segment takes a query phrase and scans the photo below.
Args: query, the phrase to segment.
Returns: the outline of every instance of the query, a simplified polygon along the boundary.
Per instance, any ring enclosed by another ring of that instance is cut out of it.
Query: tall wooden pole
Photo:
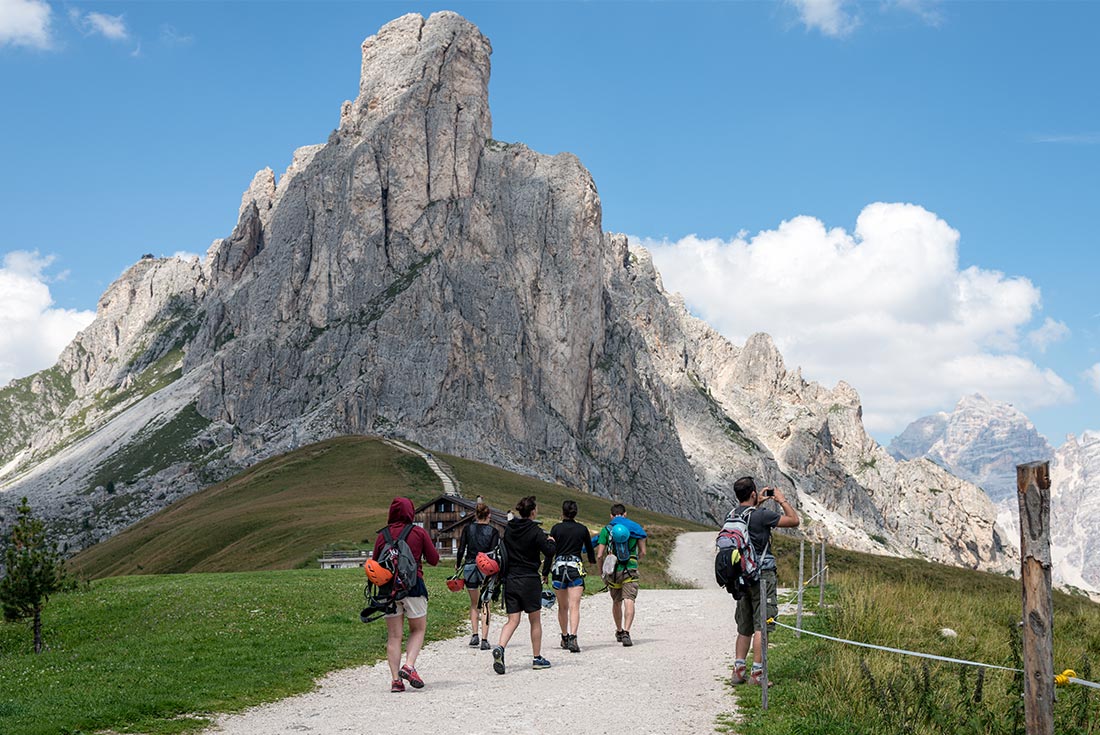
[[[797,609],[796,634],[797,639],[801,637],[801,632],[803,612],[804,565],[804,561],[805,539],[803,537],[800,541],[799,565]]]
[[[1054,668],[1053,664],[1051,562],[1049,530],[1050,512],[1050,492],[1049,461],[1017,465],[1017,478],[1021,541],[1021,568],[1023,615],[1023,650],[1025,714],[1026,731],[1028,735],[1053,735]]]

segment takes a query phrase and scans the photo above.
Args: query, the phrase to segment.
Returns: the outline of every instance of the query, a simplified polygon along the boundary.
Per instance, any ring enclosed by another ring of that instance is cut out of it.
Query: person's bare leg
[[[501,630],[498,645],[502,647],[506,647],[520,622],[521,613],[508,613],[507,620]]]
[[[627,599],[623,601],[623,625],[622,629],[625,631],[630,631],[635,614],[635,601]]]
[[[566,637],[571,631],[568,615],[569,611],[568,607],[569,603],[569,590],[564,588],[555,591],[558,610],[557,611],[558,622],[561,629],[561,635]]]
[[[762,641],[763,639],[761,631],[756,631],[752,638],[753,658],[754,664],[762,664]]]
[[[576,635],[579,627],[580,611],[580,605],[584,588],[580,586],[567,589],[568,595],[569,619],[569,629],[572,635]]]
[[[399,672],[401,657],[401,647],[402,643],[404,619],[402,615],[398,615],[385,618],[387,626],[387,659],[391,674],[391,679],[395,680],[399,679]]]
[[[740,660],[742,661],[746,659],[752,639],[752,637],[738,634],[735,647],[736,653],[736,660]]]
[[[409,620],[409,636],[406,648],[406,662],[408,666],[415,669],[415,661],[425,641],[427,616]]]
[[[530,634],[532,646],[532,655],[536,658],[541,655],[542,629],[541,620],[541,611],[537,611],[529,614]]]
[[[612,612],[613,618],[617,632],[623,630],[622,621],[622,600],[614,600],[612,606]]]
[[[478,634],[478,624],[480,615],[479,604],[479,596],[480,590],[476,589],[466,588],[470,598],[470,610],[471,634],[474,635]]]

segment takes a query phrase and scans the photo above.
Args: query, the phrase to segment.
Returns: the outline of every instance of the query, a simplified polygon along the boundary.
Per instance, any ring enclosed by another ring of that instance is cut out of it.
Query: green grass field
[[[762,711],[759,688],[737,687],[744,719],[733,731],[748,735],[872,735],[957,733],[1023,735],[1022,680],[1012,673],[937,662],[848,646],[779,629],[770,639],[769,672],[777,684],[769,690],[769,710]],[[1021,613],[1020,582],[1009,578],[908,559],[894,559],[829,548],[827,555],[830,572],[825,608],[817,611],[818,587],[810,587],[804,601],[816,615],[804,618],[804,628],[844,639],[1016,668],[1021,667],[1018,638]],[[1054,656],[1056,673],[1073,668],[1080,678],[1095,681],[1093,667],[1100,659],[1100,606],[1081,597],[1055,593]],[[1056,732],[1076,735],[1100,732],[1100,691],[1079,686],[1060,688],[1056,708]],[[798,543],[782,538],[777,541],[781,586],[797,586]],[[958,638],[941,637],[941,628],[955,629]],[[794,626],[794,615],[779,620]]]
[[[30,650],[27,625],[0,624],[0,733],[7,735],[52,735],[102,731],[164,733],[191,731],[208,723],[208,713],[230,711],[312,689],[314,680],[328,671],[384,659],[386,628],[380,620],[364,626],[358,619],[365,579],[360,569],[128,576],[97,580],[81,590],[56,595],[44,612],[45,653],[35,656]],[[431,599],[428,638],[433,640],[455,636],[469,609],[466,595],[448,594],[444,586],[445,568],[426,569]],[[375,682],[364,681],[364,691],[388,692],[388,674]]]

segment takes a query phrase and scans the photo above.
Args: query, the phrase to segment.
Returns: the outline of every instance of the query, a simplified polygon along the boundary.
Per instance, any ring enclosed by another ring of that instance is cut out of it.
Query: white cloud
[[[110,40],[121,41],[129,39],[129,33],[122,15],[114,16],[93,11],[82,14],[78,9],[74,8],[69,11],[70,18],[85,35],[100,35]]]
[[[161,26],[160,33],[160,41],[162,45],[177,47],[191,45],[194,41],[194,35],[179,32],[174,26],[165,24]]]
[[[1032,331],[1027,335],[1030,343],[1041,352],[1045,352],[1050,345],[1063,340],[1070,335],[1070,328],[1063,322],[1047,317],[1042,326]]]
[[[1035,136],[1035,141],[1041,143],[1067,144],[1076,145],[1093,145],[1100,144],[1100,133],[1096,132],[1087,132],[1083,133],[1053,134],[1039,135]]]
[[[845,0],[787,0],[789,4],[795,7],[804,26],[810,30],[818,30],[824,35],[836,38],[841,38],[849,35],[859,24],[859,20],[854,13],[849,10],[851,4]]]
[[[48,50],[52,44],[50,29],[51,15],[51,8],[45,0],[0,0],[0,45],[24,46]]]
[[[1085,378],[1096,392],[1100,394],[1100,363],[1096,363],[1087,370],[1085,371],[1084,376]]]
[[[13,378],[25,376],[53,365],[63,349],[79,331],[91,323],[95,315],[93,311],[54,308],[45,271],[53,261],[52,256],[42,257],[36,252],[15,251],[5,254],[0,272],[0,385],[4,385]]]
[[[866,427],[877,434],[899,430],[916,417],[954,405],[962,394],[977,392],[1027,409],[1071,401],[1074,389],[1055,373],[1017,355],[1022,333],[1040,306],[1040,291],[1027,279],[973,267],[958,269],[959,233],[929,211],[915,205],[878,203],[867,206],[859,215],[854,232],[828,228],[817,219],[803,215],[782,223],[778,228],[727,241],[689,236],[675,242],[639,241],[650,250],[668,291],[679,291],[693,311],[738,345],[758,330],[771,333],[790,367],[801,366],[807,378],[831,385],[845,379],[862,394]],[[1034,330],[1048,339],[1057,335],[1059,322]]]

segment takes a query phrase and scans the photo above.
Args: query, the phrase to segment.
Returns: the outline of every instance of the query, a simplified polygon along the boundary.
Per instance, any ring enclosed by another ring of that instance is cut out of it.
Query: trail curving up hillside
[[[697,589],[641,591],[632,633],[635,645],[628,649],[615,642],[607,593],[584,598],[579,636],[582,653],[571,654],[558,648],[557,610],[543,615],[544,638],[543,655],[552,661],[552,669],[537,671],[530,669],[530,643],[526,621],[518,629],[507,652],[508,673],[502,677],[492,672],[490,652],[467,647],[468,634],[426,646],[416,666],[427,683],[424,689],[391,694],[386,663],[337,671],[319,680],[316,691],[220,718],[207,732],[231,735],[336,734],[396,731],[490,734],[576,731],[592,735],[713,732],[717,716],[735,710],[735,700],[725,682],[733,655],[733,600],[711,583],[713,532],[681,534],[670,562],[675,576],[703,585]],[[503,619],[495,618],[490,638],[494,643]]]

